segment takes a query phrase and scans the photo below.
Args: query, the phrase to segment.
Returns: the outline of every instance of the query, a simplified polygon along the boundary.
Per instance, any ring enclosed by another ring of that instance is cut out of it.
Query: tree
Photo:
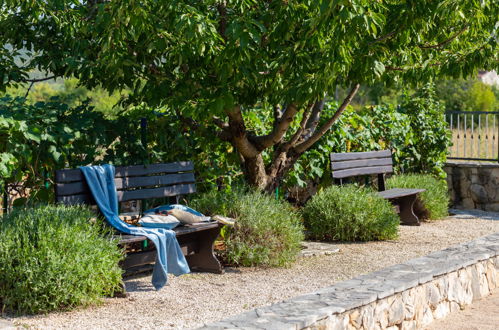
[[[0,85],[29,81],[27,74],[31,68],[43,69],[58,77],[76,76],[87,87],[102,86],[110,91],[130,88],[129,102],[168,106],[193,129],[213,125],[219,138],[232,144],[239,155],[248,183],[268,191],[276,187],[298,158],[327,132],[352,100],[361,84],[386,83],[401,80],[408,84],[424,82],[436,76],[465,76],[497,65],[497,20],[499,9],[494,1],[420,0],[297,0],[265,1],[249,0],[105,1],[57,0],[33,1],[1,0],[0,39],[13,48],[9,53],[2,50],[0,62],[10,69],[0,69]],[[259,134],[247,128],[246,119],[251,113],[272,108],[273,117],[268,128]],[[321,118],[327,95],[333,95],[337,85],[346,87],[348,92],[332,116]],[[27,49],[27,61],[22,65],[13,65],[12,54]]]
[[[465,104],[465,110],[474,111],[494,111],[497,103],[495,95],[492,88],[488,85],[480,81],[476,81],[467,92],[464,104]]]

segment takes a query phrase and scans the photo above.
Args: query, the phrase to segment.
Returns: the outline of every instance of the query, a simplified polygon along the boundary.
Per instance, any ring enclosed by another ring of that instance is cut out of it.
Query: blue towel
[[[100,210],[111,226],[126,234],[145,236],[153,242],[157,251],[157,255],[152,278],[152,283],[156,290],[161,289],[167,282],[167,272],[172,273],[177,276],[190,272],[188,265],[179,245],[174,231],[161,228],[142,228],[130,225],[121,220],[118,216],[118,200],[114,181],[115,171],[114,166],[108,164],[101,166],[88,166],[80,167],[85,177],[94,198]]]

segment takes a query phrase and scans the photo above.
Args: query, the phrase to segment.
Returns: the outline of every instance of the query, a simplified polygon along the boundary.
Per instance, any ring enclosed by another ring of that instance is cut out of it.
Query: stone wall
[[[497,212],[499,211],[499,164],[489,163],[457,163],[448,162],[444,168],[447,174],[447,181],[452,204],[455,208],[478,209]]]
[[[463,308],[474,300],[488,295],[491,291],[499,286],[499,232],[471,242],[459,245],[419,258],[336,284],[313,293],[301,296],[279,303],[250,311],[204,327],[208,329],[378,329],[416,329],[424,327],[436,319],[442,318],[449,313]]]

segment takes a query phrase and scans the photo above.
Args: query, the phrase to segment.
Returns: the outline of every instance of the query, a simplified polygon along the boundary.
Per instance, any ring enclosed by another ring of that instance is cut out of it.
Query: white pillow
[[[180,221],[176,217],[172,215],[149,214],[145,214],[138,222],[141,226],[145,227],[154,228],[161,228],[172,229],[179,225]]]

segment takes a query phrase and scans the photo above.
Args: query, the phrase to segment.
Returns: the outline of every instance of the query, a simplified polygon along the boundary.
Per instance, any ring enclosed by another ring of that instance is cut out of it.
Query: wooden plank
[[[197,226],[190,226],[188,225],[177,227],[174,230],[176,234],[177,237],[188,234],[192,233],[199,232],[209,229],[216,228],[222,225],[217,222],[210,222],[205,224]]]
[[[90,193],[88,186],[85,181],[76,181],[78,182],[62,183],[56,183],[56,195],[59,196],[75,195],[82,194],[86,194]]]
[[[331,153],[330,157],[332,162],[352,160],[368,159],[373,158],[382,158],[391,157],[391,151],[389,150],[381,150],[383,151],[364,152],[360,152],[338,153]]]
[[[123,177],[138,176],[151,175],[161,173],[168,173],[189,172],[194,170],[194,164],[190,161],[178,161],[180,162],[158,164],[142,165],[129,166],[121,167],[116,167],[115,177]]]
[[[80,169],[65,169],[61,170],[57,170],[55,173],[55,182],[58,183],[64,183],[78,181],[83,181],[84,179],[83,173],[82,173]]]
[[[155,249],[153,250],[145,251],[128,254],[122,264],[122,268],[125,269],[151,263],[154,263],[156,259],[156,251]]]
[[[115,167],[115,177],[139,176],[144,175],[148,175],[160,173],[167,173],[190,172],[194,171],[194,164],[190,161],[180,161],[180,162],[156,164],[128,166],[124,167]],[[62,170],[57,170],[55,174],[55,181],[58,183],[62,183],[80,181],[85,180],[80,169],[64,169]]]
[[[78,205],[82,204],[89,205],[95,205],[95,201],[91,195],[92,194],[80,194],[78,195],[62,196],[58,196],[56,197],[56,201],[65,205]]]
[[[170,197],[173,196],[188,194],[196,192],[195,184],[182,184],[178,185],[147,189],[142,189],[127,191],[118,191],[117,193],[119,202],[122,202],[130,200],[140,200],[154,198]]]
[[[404,197],[417,194],[425,191],[425,189],[413,189],[393,188],[395,189],[391,189],[380,192],[378,192],[379,195],[386,199],[391,199]]]
[[[188,173],[172,174],[168,174],[156,176],[125,177],[115,179],[116,189],[119,190],[142,187],[149,187],[153,186],[170,185],[185,183],[195,183],[195,179],[193,171]]]
[[[333,171],[341,170],[346,169],[364,167],[381,166],[392,165],[393,163],[391,156],[386,158],[378,158],[370,159],[356,160],[346,161],[332,162],[331,165]]]
[[[115,235],[115,238],[119,239],[118,245],[124,245],[137,242],[141,242],[147,239],[147,237],[146,236],[134,235],[128,235],[122,234],[124,235]]]
[[[332,175],[333,177],[338,179],[343,178],[354,176],[367,175],[383,173],[392,173],[393,171],[393,167],[391,166],[377,166],[375,167],[364,167],[360,168],[348,169],[338,171],[334,171]]]

